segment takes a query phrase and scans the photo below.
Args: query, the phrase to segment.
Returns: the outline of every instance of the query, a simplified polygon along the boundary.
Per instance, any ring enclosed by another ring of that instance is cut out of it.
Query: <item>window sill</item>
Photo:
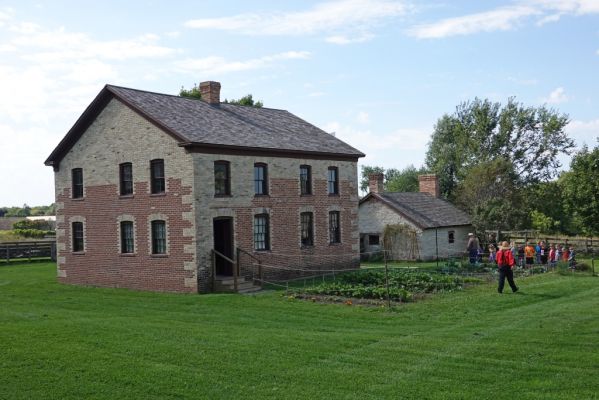
[[[135,253],[120,253],[120,256],[123,257],[135,257],[138,255]]]
[[[229,194],[216,194],[215,193],[214,198],[230,198],[233,196]]]
[[[167,254],[151,254],[150,257],[153,258],[167,258],[170,256]]]
[[[313,249],[314,247],[314,245],[301,245],[301,249],[304,250]]]
[[[78,251],[76,252],[71,252],[72,255],[81,256],[85,255],[86,254],[85,251]]]
[[[166,196],[166,192],[162,192],[158,193],[150,193],[150,197],[162,197]]]
[[[262,254],[266,254],[271,253],[271,249],[254,249],[254,253]]]
[[[313,195],[312,193],[309,193],[305,194],[300,194],[300,197],[312,197]]]
[[[254,197],[257,198],[268,198],[271,196],[268,194],[255,194]]]
[[[122,199],[129,199],[134,198],[134,194],[128,194],[126,195],[119,195],[119,198]]]
[[[341,195],[338,193],[329,193],[328,196],[331,197],[338,197]]]
[[[340,242],[336,242],[332,243],[329,243],[329,246],[340,246],[343,244]]]
[[[72,201],[84,201],[85,199],[85,197],[79,197],[75,198],[71,198]]]

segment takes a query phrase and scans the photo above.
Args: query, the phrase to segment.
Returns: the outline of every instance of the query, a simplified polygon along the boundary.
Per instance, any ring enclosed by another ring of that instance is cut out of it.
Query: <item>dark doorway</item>
[[[222,217],[213,219],[214,243],[214,249],[230,259],[233,259],[234,250],[233,247],[233,219],[229,217]],[[215,255],[216,265],[216,275],[233,276],[233,264],[222,257],[218,255]]]

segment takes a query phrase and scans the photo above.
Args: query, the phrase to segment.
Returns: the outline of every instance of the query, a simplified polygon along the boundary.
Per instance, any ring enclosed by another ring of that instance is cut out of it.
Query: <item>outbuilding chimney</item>
[[[212,105],[216,105],[220,104],[220,94],[221,84],[218,82],[212,81],[200,82],[200,91],[202,99],[206,102]]]
[[[440,196],[440,188],[438,176],[434,174],[428,174],[424,175],[418,175],[419,183],[419,191],[422,193],[428,193],[437,198],[441,197]]]
[[[382,173],[374,173],[368,175],[369,179],[369,191],[372,193],[382,193],[384,190],[384,174]]]

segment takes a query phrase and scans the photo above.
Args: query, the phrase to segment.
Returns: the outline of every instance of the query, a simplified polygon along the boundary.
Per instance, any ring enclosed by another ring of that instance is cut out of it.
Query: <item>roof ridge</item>
[[[108,88],[114,88],[134,91],[138,92],[151,94],[163,96],[173,97],[185,100],[194,101],[201,101],[200,99],[187,97],[174,94],[164,93],[147,90],[133,88],[111,84],[104,85]],[[235,107],[240,107],[258,109],[263,109],[290,113],[289,110],[270,107],[256,107],[230,103],[224,102],[220,102],[219,105],[225,105]],[[207,105],[209,103],[204,103]]]

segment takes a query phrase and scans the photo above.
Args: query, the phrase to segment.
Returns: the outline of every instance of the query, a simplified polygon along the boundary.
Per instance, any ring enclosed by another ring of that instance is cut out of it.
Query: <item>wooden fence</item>
[[[34,241],[12,242],[0,242],[0,262],[22,261],[26,260],[30,261],[39,260],[49,260],[56,261],[56,242],[53,240],[47,241]]]
[[[594,253],[599,252],[599,237],[570,236],[558,235],[544,235],[536,231],[487,231],[487,234],[491,233],[495,233],[499,240],[504,240],[513,241],[518,245],[528,242],[537,243],[540,241],[551,244],[556,244],[568,246],[574,246],[578,252],[587,253]]]

